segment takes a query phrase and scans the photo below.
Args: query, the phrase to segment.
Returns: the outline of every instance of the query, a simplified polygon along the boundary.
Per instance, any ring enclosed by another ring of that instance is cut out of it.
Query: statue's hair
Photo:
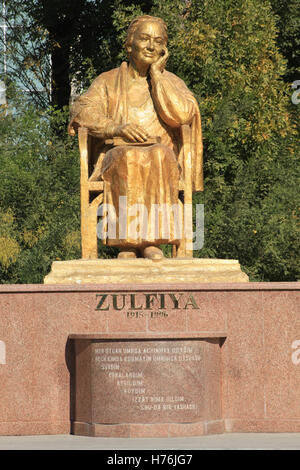
[[[167,44],[168,39],[167,26],[165,22],[160,18],[148,15],[144,15],[136,18],[130,23],[127,33],[127,35],[125,43],[126,50],[128,46],[131,46],[133,39],[134,34],[136,30],[141,23],[149,22],[149,21],[158,23],[162,27],[163,33],[164,38]]]

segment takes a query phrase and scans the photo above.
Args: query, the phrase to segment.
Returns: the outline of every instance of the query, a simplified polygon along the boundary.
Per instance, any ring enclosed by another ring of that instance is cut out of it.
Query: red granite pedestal
[[[69,285],[0,285],[0,435],[64,434],[72,432],[86,435],[152,437],[188,436],[224,432],[300,432],[300,320],[299,283],[193,283],[162,285]]]

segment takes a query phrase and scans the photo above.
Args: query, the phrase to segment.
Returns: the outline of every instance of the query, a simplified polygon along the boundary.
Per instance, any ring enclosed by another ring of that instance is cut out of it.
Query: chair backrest
[[[81,214],[81,237],[82,259],[96,259],[98,255],[97,224],[97,213],[98,207],[103,201],[103,192],[104,186],[103,181],[89,181],[91,170],[92,141],[93,137],[88,134],[88,129],[81,127],[78,130],[78,136],[80,155],[80,170]]]

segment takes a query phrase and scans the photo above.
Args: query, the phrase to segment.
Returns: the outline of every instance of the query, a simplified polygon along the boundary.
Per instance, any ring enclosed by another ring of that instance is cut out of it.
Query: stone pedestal
[[[97,283],[106,284],[133,283],[138,284],[161,283],[179,283],[184,282],[188,283],[207,282],[248,282],[249,280],[247,275],[241,271],[240,265],[237,260],[207,259],[187,258],[183,259],[177,258],[165,258],[159,261],[154,261],[142,258],[128,260],[116,259],[74,260],[66,261],[57,261],[53,262],[51,272],[44,278],[44,284],[74,284]]]
[[[163,284],[110,284],[0,285],[0,435],[67,434],[71,432],[89,435],[152,437],[175,437],[228,432],[300,432],[300,283],[257,283],[253,282],[225,283],[182,283]],[[109,375],[109,372],[131,374],[134,368],[143,376],[138,377]],[[148,403],[161,409],[141,409],[137,407]],[[132,349],[143,348],[143,353],[128,351]],[[122,350],[103,352],[106,348]],[[174,408],[181,403],[185,408]],[[163,351],[148,350],[152,347]]]
[[[74,434],[94,436],[143,437],[180,435],[187,436],[225,431],[221,408],[221,349],[226,333],[220,331],[224,322],[216,322],[215,332],[211,329],[204,334],[196,330],[184,334],[184,324],[192,319],[191,313],[201,308],[193,294],[187,295],[178,291],[167,293],[134,293],[134,285],[161,285],[164,291],[170,286],[176,286],[180,283],[218,282],[235,283],[245,283],[250,279],[243,273],[237,260],[174,258],[157,261],[140,258],[130,260],[112,259],[78,260],[54,262],[50,273],[44,280],[44,284],[93,284],[100,283],[114,289],[115,293],[104,292],[98,295],[97,311],[108,314],[107,318],[117,330],[124,319],[135,327],[141,321],[146,321],[146,328],[139,338],[112,334],[108,337],[100,333],[69,336],[75,343],[76,370],[74,383],[75,411],[72,421],[72,430]],[[125,283],[132,286],[128,294],[119,294],[116,287]],[[175,318],[176,332],[168,332],[169,318]],[[154,324],[162,331],[159,338],[149,332]],[[177,333],[179,328],[183,328],[181,334]]]
[[[75,343],[76,366],[75,373],[75,416],[71,427],[74,434],[94,436],[135,437],[144,436],[196,435],[205,434],[207,430],[214,428],[214,432],[224,432],[221,405],[221,355],[220,348],[223,338],[218,337],[206,338],[156,340],[150,338],[141,340],[104,339],[99,335],[71,335]]]

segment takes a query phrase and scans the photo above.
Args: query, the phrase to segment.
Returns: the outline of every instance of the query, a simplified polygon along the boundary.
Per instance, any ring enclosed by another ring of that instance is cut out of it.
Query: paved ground
[[[203,449],[236,450],[240,449],[271,450],[300,450],[300,433],[270,434],[242,433],[244,434],[229,434],[215,435],[187,438],[141,438],[137,439],[117,438],[99,438],[68,435],[36,436],[0,436],[0,450],[108,450],[199,450]]]

